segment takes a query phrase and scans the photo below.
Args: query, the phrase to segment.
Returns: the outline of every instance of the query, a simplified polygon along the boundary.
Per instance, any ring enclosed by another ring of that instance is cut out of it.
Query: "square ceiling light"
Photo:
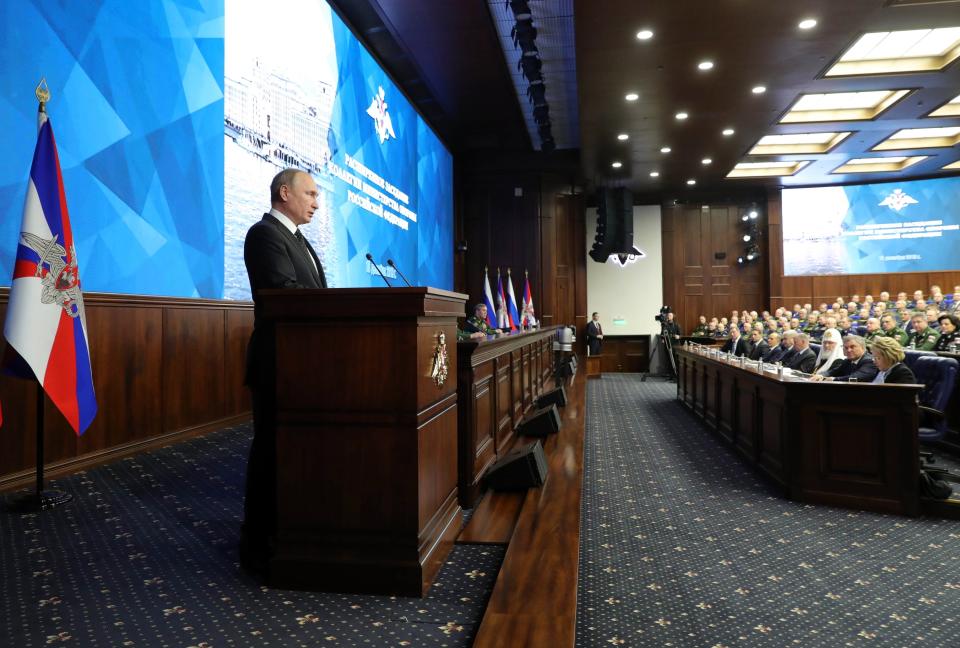
[[[776,155],[799,154],[818,154],[827,153],[849,136],[852,132],[825,132],[821,133],[803,133],[765,136],[759,140],[749,152],[749,155]]]
[[[779,123],[799,123],[868,120],[873,119],[889,108],[908,94],[911,90],[877,90],[879,91],[847,92],[802,95],[781,119]]]
[[[944,105],[930,113],[928,117],[949,117],[960,116],[960,94]]]
[[[957,161],[949,164],[948,164],[943,167],[941,167],[945,170],[960,170],[960,160]]]
[[[810,163],[810,159],[800,161],[779,161],[757,162],[744,162],[738,163],[725,177],[734,179],[741,178],[774,177],[785,177],[794,175]]]
[[[851,159],[831,172],[832,174],[863,173],[894,172],[900,171],[920,162],[929,156],[919,156],[907,157],[901,156],[899,157],[889,157],[857,158]]]
[[[960,57],[960,26],[938,28],[866,33],[853,44],[825,74],[826,77],[872,75],[940,71]]]
[[[885,140],[873,147],[873,151],[899,150],[950,147],[960,143],[960,126],[950,127],[903,129],[895,133]]]

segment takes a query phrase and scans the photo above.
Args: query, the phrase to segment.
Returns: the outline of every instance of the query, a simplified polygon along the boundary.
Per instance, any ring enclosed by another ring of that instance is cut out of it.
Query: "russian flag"
[[[83,433],[95,417],[97,407],[93,384],[77,255],[69,219],[62,176],[53,131],[41,104],[38,136],[28,184],[4,330],[4,335],[9,345],[29,368],[26,377],[32,372],[50,399],[62,413],[78,435]]]
[[[507,274],[507,301],[508,315],[510,319],[510,326],[511,330],[516,330],[520,325],[520,316],[517,304],[517,301],[512,283],[512,278],[510,269],[508,267]]]
[[[484,287],[484,303],[487,308],[487,322],[492,328],[497,328],[496,316],[496,312],[488,275],[488,268],[485,266]]]

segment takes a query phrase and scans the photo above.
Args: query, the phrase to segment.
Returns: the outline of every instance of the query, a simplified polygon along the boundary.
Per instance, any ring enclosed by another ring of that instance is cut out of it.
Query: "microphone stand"
[[[396,265],[393,260],[388,258],[387,260],[387,264],[396,270],[398,274],[403,280],[407,287],[412,287],[409,282],[400,270]]]
[[[366,253],[366,259],[372,263],[379,274],[388,287],[392,288],[392,286],[387,279],[380,269],[377,263],[374,262],[371,253]]]

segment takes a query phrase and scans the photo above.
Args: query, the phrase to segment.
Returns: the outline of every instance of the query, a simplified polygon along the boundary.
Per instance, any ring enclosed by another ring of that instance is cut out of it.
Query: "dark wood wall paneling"
[[[810,303],[816,305],[825,301],[831,304],[839,295],[847,299],[854,294],[864,295],[870,294],[877,298],[880,292],[886,290],[893,296],[902,290],[909,294],[918,289],[927,293],[931,285],[939,285],[945,293],[952,291],[954,286],[960,285],[960,271],[868,274],[786,277],[783,272],[781,190],[770,190],[767,200],[768,239],[769,243],[770,303],[772,307],[786,306],[791,307],[796,303]]]
[[[484,268],[489,267],[491,287],[495,291],[497,266],[505,276],[507,266],[512,269],[514,291],[520,301],[525,269],[529,272],[535,309],[543,327],[570,324],[582,329],[586,322],[585,202],[577,183],[579,165],[576,157],[559,153],[547,156],[520,152],[515,155],[466,155],[459,158],[457,170],[457,237],[467,243],[467,251],[459,254],[454,267],[460,269],[455,276],[456,290],[470,295],[469,308],[482,299]]]
[[[78,438],[54,405],[46,398],[44,414],[45,463],[51,470],[64,472],[168,441],[171,437],[199,432],[245,417],[250,408],[249,395],[242,383],[246,348],[253,322],[252,303],[244,302],[163,298],[91,293],[84,297],[98,414],[84,435]],[[0,391],[4,419],[0,434],[0,489],[19,486],[30,481],[35,462],[36,382],[1,376]],[[0,289],[0,320],[5,319],[9,289]]]
[[[766,248],[767,236],[760,237],[761,257],[759,261],[741,267],[737,263],[737,258],[743,250],[741,214],[750,201],[739,201],[731,203],[689,204],[664,205],[662,211],[663,279],[664,302],[673,308],[685,334],[695,327],[699,315],[718,316],[728,315],[734,309],[765,307],[768,293],[767,280],[769,255]],[[716,253],[726,253],[725,259],[716,259]]]

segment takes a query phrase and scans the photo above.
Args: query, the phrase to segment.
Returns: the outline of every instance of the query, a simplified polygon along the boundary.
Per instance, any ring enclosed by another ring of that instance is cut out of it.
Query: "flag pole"
[[[24,513],[30,513],[50,509],[73,500],[73,494],[64,491],[44,489],[44,429],[45,393],[42,383],[37,379],[36,386],[36,480],[34,492],[25,491],[17,493],[9,498],[6,508],[9,512]],[[42,114],[45,110],[45,103],[50,99],[50,93],[44,77],[34,91],[39,103],[38,112]]]

